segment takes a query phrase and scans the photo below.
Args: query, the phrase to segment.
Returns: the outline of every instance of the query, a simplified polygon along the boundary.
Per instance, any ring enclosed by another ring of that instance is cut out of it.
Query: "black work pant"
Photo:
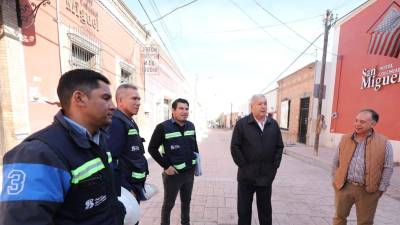
[[[251,225],[252,208],[253,196],[256,192],[257,206],[259,221],[259,225],[272,225],[272,217],[271,194],[271,185],[265,186],[257,186],[244,182],[238,181],[238,199],[237,203],[238,217],[238,225]]]
[[[178,174],[170,176],[163,173],[162,175],[163,179],[164,191],[164,198],[161,215],[161,225],[170,225],[170,215],[175,203],[178,192],[180,193],[181,205],[181,225],[189,225],[190,219],[190,203],[194,180],[194,171],[192,168],[191,170]]]

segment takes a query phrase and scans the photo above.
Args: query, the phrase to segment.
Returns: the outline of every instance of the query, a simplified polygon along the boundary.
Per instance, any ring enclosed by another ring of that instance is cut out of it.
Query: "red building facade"
[[[332,118],[331,131],[339,133],[345,133],[352,130],[354,117],[357,111],[363,108],[374,108],[381,116],[377,129],[386,135],[391,139],[400,141],[400,121],[397,117],[399,113],[400,108],[397,103],[400,96],[400,60],[399,56],[400,46],[400,0],[380,0],[373,3],[340,25],[340,33],[338,49],[338,58],[336,68],[336,76],[334,96],[332,110],[336,115]]]
[[[354,118],[359,110],[365,108],[372,108],[380,114],[380,120],[375,129],[390,138],[393,144],[395,152],[395,160],[400,161],[400,125],[398,100],[400,96],[400,0],[378,0],[365,3],[337,23],[335,46],[337,50],[336,68],[335,83],[329,85],[334,85],[330,133],[339,134],[352,132],[354,128]]]

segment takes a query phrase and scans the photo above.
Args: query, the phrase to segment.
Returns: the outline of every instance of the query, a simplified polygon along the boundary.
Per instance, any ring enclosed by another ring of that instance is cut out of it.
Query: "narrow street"
[[[273,185],[272,199],[273,211],[273,224],[278,225],[324,225],[331,224],[331,219],[334,212],[333,199],[333,190],[331,186],[331,179],[329,173],[323,169],[312,166],[284,154],[280,168]],[[236,167],[231,158],[229,147],[231,135],[231,131],[225,130],[210,130],[208,138],[204,139],[200,146],[202,158],[203,176],[195,178],[195,183],[192,197],[191,210],[191,225],[237,224],[236,203]],[[161,176],[161,169],[154,161],[150,160],[150,174],[148,182],[155,184],[160,188],[160,192],[150,200],[141,204],[142,213],[140,224],[145,225],[160,224],[160,215],[163,198]],[[384,195],[380,201],[375,218],[375,225],[396,225],[400,219],[400,202]],[[180,209],[179,196],[171,216],[171,225],[179,225]],[[257,212],[254,198],[252,225],[259,224],[257,218]],[[355,215],[355,209],[353,208],[348,224],[356,224]]]

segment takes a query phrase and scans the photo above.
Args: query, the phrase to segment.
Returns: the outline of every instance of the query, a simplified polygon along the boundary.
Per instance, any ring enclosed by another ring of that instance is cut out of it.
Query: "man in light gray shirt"
[[[374,131],[374,127],[377,123],[379,119],[378,113],[371,109],[363,109],[357,115],[355,119],[355,129],[354,133],[345,135],[342,138],[334,158],[332,171],[333,181],[333,186],[335,190],[335,206],[336,212],[333,221],[333,225],[346,225],[348,215],[349,215],[353,204],[355,204],[357,209],[357,223],[365,225],[373,224],[374,217],[379,198],[387,190],[393,171],[393,150],[388,138]]]

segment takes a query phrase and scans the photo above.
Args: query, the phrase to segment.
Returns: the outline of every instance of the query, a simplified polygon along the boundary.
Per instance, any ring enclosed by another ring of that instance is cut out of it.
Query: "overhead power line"
[[[308,43],[312,43],[309,40],[295,30],[289,26],[284,22],[281,20],[271,12],[265,8],[256,0],[254,0],[254,1],[258,7],[262,8],[261,9],[272,17],[284,26],[291,31],[297,36]],[[312,45],[320,50],[324,50],[322,48],[314,44]],[[336,56],[337,56],[337,54],[330,52],[329,53]]]
[[[165,43],[162,38],[158,31],[152,22],[150,18],[141,1],[142,0],[138,0],[139,4],[140,2],[141,7],[145,13],[146,15],[146,16],[150,22],[150,23],[155,31],[160,40],[165,48],[166,51],[171,58],[174,62],[176,65],[176,63],[166,44]]]
[[[275,37],[265,29],[263,28],[260,29],[272,39],[283,46],[287,48],[289,50],[298,53],[298,51],[292,48],[281,41],[277,38]],[[247,13],[238,5],[232,0],[228,0],[236,7],[245,15],[254,23],[259,27],[261,27],[261,25],[252,17]]]
[[[333,10],[336,10],[334,11],[341,9],[350,5],[358,3],[363,1],[364,3],[369,1],[367,0],[362,0],[358,1],[350,0],[348,1],[344,1],[346,2],[333,8]]]
[[[290,68],[299,58],[303,56],[306,51],[320,38],[324,33],[321,33],[298,55],[283,71],[272,81],[264,88],[261,91],[262,94],[268,87],[274,83]]]
[[[299,37],[303,40],[307,42],[308,43],[312,43],[302,35],[300,34],[281,20],[276,16],[268,10],[263,7],[258,1],[254,0],[254,1],[258,7],[262,9],[262,10],[268,14],[280,23]],[[320,48],[318,46],[314,45],[314,47]]]
[[[282,26],[282,24],[278,23],[280,24],[276,24],[264,25],[255,27],[247,28],[241,28],[229,30],[219,31],[212,31],[206,33],[221,33],[240,32],[245,31],[258,30],[264,28],[268,28]],[[307,17],[294,20],[285,22],[285,24],[288,24],[297,23],[322,17],[325,14],[320,14],[311,17]]]
[[[162,29],[166,35],[167,38],[171,46],[174,47],[171,40],[172,40],[172,36],[171,36],[168,28],[165,24],[163,20],[160,20],[160,24]],[[150,4],[153,9],[153,10],[156,15],[157,16],[161,17],[160,12],[154,0],[151,0],[150,3],[152,4]]]
[[[161,18],[160,23],[161,27],[166,35],[167,38],[169,43],[172,48],[172,49],[176,54],[177,57],[180,62],[183,62],[181,55],[178,48],[176,46],[173,40],[171,33],[166,24],[164,20],[162,19]],[[154,0],[151,0],[151,5],[154,11],[157,16],[161,17],[160,11],[159,10]]]
[[[158,18],[154,20],[150,21],[150,23],[152,23],[156,22],[160,20],[161,20],[167,16],[171,14],[177,10],[185,7],[199,0],[194,0],[190,2],[183,5],[177,7],[169,12]],[[147,23],[143,25],[148,25],[149,23]]]

